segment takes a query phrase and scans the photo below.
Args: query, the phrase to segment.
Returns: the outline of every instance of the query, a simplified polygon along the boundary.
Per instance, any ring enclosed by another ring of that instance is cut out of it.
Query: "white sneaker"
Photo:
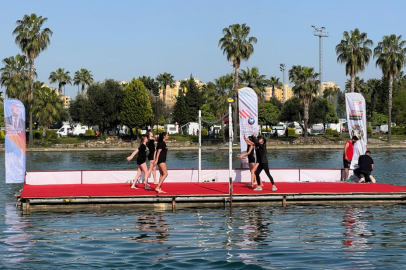
[[[263,190],[261,186],[257,186],[254,190],[255,191],[262,191]]]
[[[274,185],[273,184],[272,191],[277,191],[277,187]]]
[[[365,178],[363,177],[361,177],[359,181],[361,183],[365,182]]]

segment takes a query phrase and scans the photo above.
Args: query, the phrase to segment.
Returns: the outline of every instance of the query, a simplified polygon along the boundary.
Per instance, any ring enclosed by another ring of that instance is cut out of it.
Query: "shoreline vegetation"
[[[138,147],[139,139],[131,139],[131,137],[103,136],[99,137],[89,137],[74,137],[60,138],[43,142],[38,141],[34,142],[34,146],[27,145],[27,152],[38,152],[42,151],[46,152],[59,151],[127,151]],[[342,149],[345,143],[349,138],[344,134],[337,137],[322,135],[309,137],[305,144],[303,137],[287,137],[267,138],[267,149],[322,149],[326,150],[331,149]],[[390,145],[386,142],[386,136],[374,135],[368,138],[368,148],[373,149],[406,149],[406,136],[394,136]],[[193,150],[198,150],[198,136],[172,135],[168,142],[168,146],[174,151]],[[218,139],[208,138],[202,138],[202,149],[217,149],[220,151],[224,151],[228,150],[228,137],[225,143],[222,138]],[[233,150],[240,150],[240,144],[233,144]],[[0,142],[0,151],[4,151],[5,144]]]

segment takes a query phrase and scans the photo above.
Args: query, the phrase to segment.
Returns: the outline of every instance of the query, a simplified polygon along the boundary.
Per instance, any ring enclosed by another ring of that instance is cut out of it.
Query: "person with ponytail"
[[[150,166],[149,168],[148,175],[151,175],[151,172],[154,180],[154,184],[158,184],[157,178],[156,175],[156,167],[157,163],[155,159],[154,160],[155,156],[156,149],[155,151],[155,146],[157,143],[157,135],[155,139],[153,133],[150,129],[146,134],[146,136],[149,140],[147,144],[147,147],[149,151],[148,156],[148,158],[150,162]],[[148,184],[148,180],[147,177],[144,181],[144,183]]]
[[[159,182],[157,188],[155,189],[157,193],[166,193],[166,192],[162,190],[162,185],[163,181],[167,178],[168,174],[167,170],[166,161],[167,154],[168,148],[166,144],[166,142],[169,138],[169,136],[167,132],[162,132],[159,137],[154,160],[158,161],[157,162],[158,168],[159,168],[160,176]]]
[[[131,155],[127,157],[127,160],[130,161],[134,158],[134,156],[138,154],[137,158],[137,162],[138,168],[136,177],[135,177],[132,185],[131,188],[136,189],[138,189],[135,185],[137,181],[141,175],[143,171],[144,173],[145,179],[148,179],[149,173],[148,174],[148,169],[146,163],[146,149],[147,149],[146,145],[148,141],[147,137],[143,136],[141,139],[141,143],[138,149],[135,150]],[[145,189],[152,189],[150,188],[149,188],[146,181],[144,181],[145,187]]]

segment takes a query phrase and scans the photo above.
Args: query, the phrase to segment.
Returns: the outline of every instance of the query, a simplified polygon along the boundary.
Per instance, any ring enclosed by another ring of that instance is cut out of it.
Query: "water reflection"
[[[7,248],[8,253],[4,256],[4,260],[8,263],[14,264],[22,261],[28,258],[27,250],[28,251],[31,245],[30,240],[31,236],[26,232],[26,230],[30,224],[28,219],[21,216],[21,212],[15,209],[15,205],[8,203],[5,207],[5,214],[4,216],[5,220],[6,228],[3,233],[4,237],[3,242],[7,244]]]
[[[140,235],[134,238],[135,241],[141,243],[155,243],[162,244],[168,240],[170,227],[166,224],[166,220],[164,220],[161,213],[153,215],[138,216],[136,222],[136,229],[141,232]]]
[[[362,216],[363,212],[362,210],[355,208],[347,208],[343,217],[343,224],[346,228],[344,235],[347,239],[343,241],[345,249],[350,250],[366,250],[370,249],[368,241],[369,237],[373,236],[372,232],[368,228],[368,224],[366,220],[364,220]]]

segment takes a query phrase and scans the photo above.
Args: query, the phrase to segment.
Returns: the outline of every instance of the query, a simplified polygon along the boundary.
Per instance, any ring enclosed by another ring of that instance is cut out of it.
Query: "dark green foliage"
[[[386,115],[377,113],[374,113],[371,119],[371,125],[374,126],[378,126],[383,125],[388,123],[388,119]]]
[[[132,79],[132,81],[125,87],[124,92],[124,98],[122,104],[122,109],[119,115],[119,119],[122,124],[126,125],[131,128],[136,127],[140,128],[145,126],[149,123],[151,123],[151,118],[153,117],[153,113],[149,99],[147,91],[144,85],[141,81],[136,79]]]
[[[208,136],[208,130],[206,128],[202,128],[201,133],[202,136]]]
[[[95,133],[93,129],[87,129],[89,130],[85,130],[85,136],[95,136]]]
[[[296,121],[300,123],[301,123],[302,119],[303,111],[303,106],[300,102],[298,97],[292,97],[284,103],[279,117],[279,121],[286,122],[291,122]]]
[[[180,93],[177,98],[176,104],[175,105],[173,109],[173,121],[178,123],[181,126],[187,123],[188,123],[189,120],[188,111],[186,107],[185,98],[183,94],[181,93]]]
[[[189,80],[186,80],[185,87],[186,85],[187,91],[185,98],[185,103],[188,111],[189,121],[187,122],[197,122],[198,118],[198,111],[203,103],[202,100],[202,94],[194,80],[193,76],[191,75]]]
[[[87,120],[87,101],[84,95],[80,94],[76,95],[76,99],[71,102],[69,109],[69,114],[72,120],[76,122],[79,122],[83,124],[88,125],[89,124]]]
[[[296,135],[295,128],[288,128],[288,136],[291,137],[295,137]]]
[[[372,127],[369,125],[367,125],[367,135],[370,136],[372,135]]]
[[[158,96],[159,94],[159,83],[152,78],[148,76],[149,77],[143,76],[138,78],[144,85],[149,92],[154,96]]]
[[[276,106],[279,110],[280,111],[282,109],[283,105],[284,104],[275,97],[271,97],[269,101],[272,105]]]
[[[310,106],[309,115],[309,124],[326,123],[338,123],[338,118],[335,111],[333,106],[324,98],[316,98]]]
[[[38,130],[37,129],[34,133],[34,138],[38,140],[40,140],[42,136],[42,131]]]
[[[397,123],[397,125],[401,125],[405,126],[406,124],[406,90],[400,90],[397,95],[394,95],[393,100],[392,118],[395,123]]]
[[[405,131],[405,127],[395,126],[394,128],[393,126],[391,131],[393,135],[402,135],[406,134]]]
[[[277,123],[278,121],[278,117],[280,113],[280,110],[270,102],[264,102],[266,103],[260,105],[258,109],[258,121],[260,125],[272,125]]]

